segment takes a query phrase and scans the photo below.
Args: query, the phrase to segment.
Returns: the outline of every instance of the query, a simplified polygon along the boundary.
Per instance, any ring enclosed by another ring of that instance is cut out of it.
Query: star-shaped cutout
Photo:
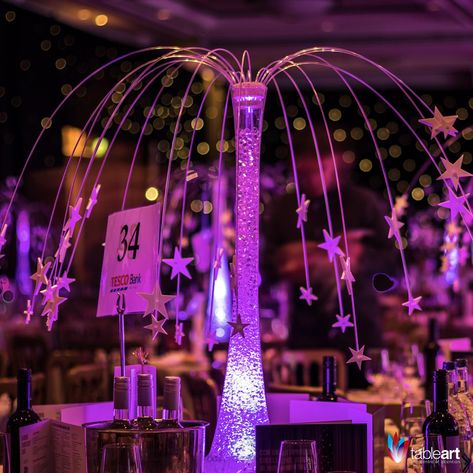
[[[457,190],[460,182],[460,178],[467,177],[472,177],[472,174],[462,169],[464,155],[462,155],[453,163],[443,158],[440,158],[446,170],[436,179],[439,180],[443,180],[450,179],[455,190]]]
[[[52,284],[49,280],[46,284],[46,288],[40,291],[40,292],[43,296],[43,300],[42,302],[43,306],[45,304],[53,298],[53,294],[54,290],[57,286],[55,285],[50,285]]]
[[[349,320],[351,316],[351,314],[347,314],[346,316],[342,316],[338,314],[336,314],[337,322],[336,322],[331,326],[334,328],[340,328],[343,334],[344,332],[345,334],[346,329],[354,326],[354,324]]]
[[[457,133],[457,130],[453,126],[455,122],[458,117],[457,115],[449,116],[443,116],[436,106],[434,110],[434,115],[432,118],[424,119],[420,119],[419,122],[431,128],[431,139],[435,138],[439,133],[443,132],[445,140],[449,135],[454,137]]]
[[[307,222],[307,218],[308,208],[310,204],[310,200],[306,199],[306,195],[303,193],[301,196],[300,201],[300,205],[296,210],[297,215],[298,213],[297,228],[301,228],[304,222]]]
[[[152,340],[155,340],[159,333],[163,333],[163,334],[167,335],[167,333],[163,327],[163,326],[167,319],[165,319],[157,320],[153,315],[151,318],[151,324],[145,326],[145,329],[151,330],[152,332]]]
[[[45,306],[41,315],[43,316],[45,315],[52,316],[56,321],[57,317],[58,309],[61,304],[68,299],[59,295],[59,288],[55,285],[51,287],[51,295]]]
[[[403,195],[399,196],[396,197],[394,207],[395,213],[398,218],[402,217],[405,213],[405,209],[409,206],[407,197],[404,193]]]
[[[64,262],[67,251],[71,246],[70,239],[71,235],[70,230],[67,230],[66,232],[61,238],[58,250],[55,254],[55,258],[56,256],[59,260],[61,264]]]
[[[420,302],[422,298],[421,296],[414,298],[410,295],[408,301],[405,302],[401,305],[408,308],[408,316],[412,315],[415,310],[422,311],[421,307],[420,306]]]
[[[0,232],[0,251],[1,251],[6,242],[6,233],[8,226],[5,222]]]
[[[449,188],[448,191],[448,200],[444,202],[437,204],[442,207],[446,208],[450,210],[450,215],[451,219],[455,219],[457,215],[461,215],[463,218],[467,215],[471,216],[470,211],[464,206],[470,194],[469,193],[464,195],[458,196]]]
[[[136,357],[138,362],[143,368],[144,366],[144,365],[148,363],[148,359],[150,355],[148,352],[141,347],[140,347],[131,354]]]
[[[30,278],[35,281],[34,295],[38,294],[42,284],[47,284],[48,282],[47,273],[52,262],[48,261],[44,266],[42,263],[41,258],[37,257],[37,265],[36,272]]]
[[[341,257],[340,260],[342,268],[342,272],[341,279],[345,281],[347,289],[349,295],[353,295],[353,292],[352,283],[356,281],[351,271],[351,267],[350,257],[345,258]]]
[[[193,261],[193,257],[184,258],[181,256],[181,252],[179,248],[175,247],[174,250],[174,255],[172,259],[163,259],[163,262],[168,265],[172,268],[171,279],[174,279],[179,273],[188,278],[192,279],[187,267],[187,265]]]
[[[69,218],[64,226],[63,231],[65,233],[69,231],[71,236],[73,235],[76,224],[80,221],[82,217],[80,214],[80,210],[82,203],[82,197],[76,201],[75,206],[69,206]]]
[[[62,276],[57,279],[57,285],[59,290],[63,289],[67,291],[68,292],[70,292],[70,284],[74,283],[76,281],[74,278],[70,278],[68,277],[66,272],[64,272]]]
[[[332,262],[335,255],[344,256],[343,251],[339,247],[340,236],[333,238],[330,235],[324,228],[323,230],[323,234],[325,242],[317,246],[327,251],[328,257],[330,262]]]
[[[147,306],[144,312],[143,316],[150,314],[154,314],[156,311],[164,316],[166,319],[169,318],[165,304],[173,300],[176,296],[166,295],[162,294],[159,284],[157,281],[152,292],[150,293],[139,292],[138,295],[147,301]]]
[[[394,236],[397,241],[399,242],[401,237],[400,236],[400,231],[399,231],[404,225],[404,223],[400,222],[397,217],[395,210],[393,209],[391,216],[392,217],[386,216],[384,217],[389,226],[388,239],[390,239]]]
[[[314,301],[319,300],[317,296],[313,294],[313,290],[310,286],[306,288],[305,288],[301,286],[300,289],[301,294],[299,298],[301,300],[305,300],[310,307],[312,305],[312,301]]]
[[[232,328],[232,330],[231,337],[232,337],[238,334],[239,334],[244,338],[245,338],[245,334],[244,332],[245,328],[249,326],[251,324],[248,324],[242,323],[241,315],[237,314],[236,322],[228,322],[228,326],[229,324]]]
[[[101,188],[101,184],[97,184],[93,189],[88,201],[86,208],[85,214],[85,218],[88,219],[90,216],[93,208],[96,204],[97,202],[97,198]]]
[[[183,330],[183,324],[182,322],[178,324],[177,323],[175,330],[175,339],[176,343],[180,346],[182,345],[182,338],[185,337],[185,334]]]
[[[25,316],[25,324],[29,324],[31,320],[32,314],[33,316],[33,311],[32,304],[30,299],[28,299],[27,302],[27,306],[24,312],[23,313]]]
[[[364,345],[359,349],[354,349],[350,347],[349,348],[350,351],[352,355],[350,359],[346,362],[349,363],[356,363],[359,369],[361,370],[361,366],[362,362],[371,360],[371,358],[365,355],[364,354],[365,347]]]

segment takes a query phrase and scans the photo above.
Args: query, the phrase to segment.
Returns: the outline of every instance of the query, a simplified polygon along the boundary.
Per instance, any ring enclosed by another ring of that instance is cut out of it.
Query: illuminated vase
[[[267,86],[254,82],[232,85],[232,97],[235,127],[236,165],[236,292],[234,313],[238,315],[243,324],[249,324],[243,330],[244,337],[241,333],[235,333],[230,339],[225,381],[215,435],[211,451],[207,459],[206,472],[218,473],[255,472],[255,425],[269,423],[263,376],[259,319],[258,289],[259,281],[259,182],[262,121]]]

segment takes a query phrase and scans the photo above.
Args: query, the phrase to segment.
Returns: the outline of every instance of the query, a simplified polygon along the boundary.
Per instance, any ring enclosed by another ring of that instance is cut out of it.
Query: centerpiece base
[[[256,463],[254,459],[246,461],[238,461],[233,458],[217,458],[210,456],[205,459],[205,473],[256,473]]]

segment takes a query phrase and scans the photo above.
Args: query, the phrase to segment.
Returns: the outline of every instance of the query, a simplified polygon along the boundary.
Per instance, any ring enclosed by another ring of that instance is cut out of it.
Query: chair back
[[[8,350],[10,361],[10,375],[15,377],[19,368],[30,368],[33,373],[45,372],[48,349],[46,341],[41,337],[37,335],[28,333],[11,333],[8,337]]]
[[[66,376],[66,402],[71,403],[98,402],[102,402],[107,400],[106,385],[106,371],[104,365],[88,364],[75,367],[68,370]]]
[[[284,351],[281,355],[274,357],[271,363],[271,376],[274,383],[281,384],[303,386],[321,386],[323,377],[323,356],[333,356],[337,364],[337,387],[341,390],[346,390],[347,384],[347,371],[343,353],[337,350],[331,349],[322,349],[320,350],[306,350]]]

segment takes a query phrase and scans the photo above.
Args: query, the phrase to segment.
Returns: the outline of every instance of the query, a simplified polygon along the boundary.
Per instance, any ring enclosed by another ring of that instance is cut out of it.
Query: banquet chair
[[[46,367],[48,348],[47,344],[43,337],[30,333],[16,332],[18,333],[11,333],[7,335],[7,347],[9,356],[10,366],[9,374],[15,377],[19,368],[30,368],[33,374],[45,371]]]
[[[87,364],[68,369],[66,376],[66,403],[73,403],[96,402],[102,402],[107,400],[106,377],[106,369],[103,365],[91,364]]]
[[[271,362],[271,373],[272,383],[283,385],[308,386],[322,386],[323,368],[323,356],[333,356],[337,363],[337,386],[340,390],[345,391],[347,387],[347,373],[345,361],[343,353],[337,350],[331,349],[321,349],[319,350],[298,350],[292,351],[288,350],[284,351],[278,356],[274,357]]]
[[[208,422],[209,424],[206,430],[206,454],[210,451],[215,431],[217,419],[217,405],[218,389],[216,384],[212,379],[200,375],[190,374],[185,374],[182,376],[183,384],[183,397],[184,405],[187,405],[186,398],[188,394],[192,407],[191,411],[194,419]]]

